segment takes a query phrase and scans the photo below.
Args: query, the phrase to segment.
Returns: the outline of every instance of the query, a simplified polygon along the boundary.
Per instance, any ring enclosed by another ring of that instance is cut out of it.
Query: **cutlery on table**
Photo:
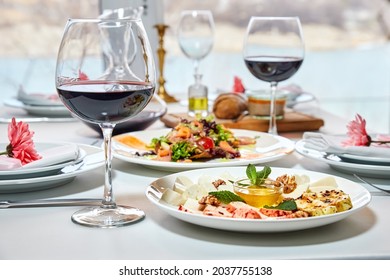
[[[36,200],[14,201],[10,201],[6,200],[4,201],[0,201],[0,209],[15,208],[38,207],[49,207],[72,206],[79,206],[100,205],[102,200],[103,199],[74,199],[48,199]]]
[[[362,182],[367,184],[381,191],[388,193],[390,193],[390,189],[385,189],[375,185],[362,178],[356,174],[353,174],[355,178],[356,178]]]

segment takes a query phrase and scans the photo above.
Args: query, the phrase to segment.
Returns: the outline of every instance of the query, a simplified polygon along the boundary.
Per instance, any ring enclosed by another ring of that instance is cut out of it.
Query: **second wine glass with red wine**
[[[134,10],[134,15],[123,19],[114,18],[88,19],[69,19],[66,25],[58,55],[56,69],[56,88],[61,100],[74,116],[84,121],[97,124],[101,127],[104,139],[105,159],[105,171],[104,194],[101,206],[85,208],[75,213],[72,217],[73,222],[87,226],[108,228],[126,225],[142,219],[145,215],[142,210],[128,206],[118,206],[114,200],[111,171],[112,167],[111,139],[113,130],[116,124],[126,121],[140,113],[152,98],[156,87],[156,79],[155,66],[151,49],[148,38],[138,12]]]
[[[295,17],[252,17],[249,22],[244,41],[243,55],[246,66],[253,76],[259,79],[271,83],[269,128],[268,133],[276,135],[277,131],[275,108],[275,100],[277,83],[288,79],[296,73],[302,64],[304,57],[304,43],[301,25],[299,18]]]

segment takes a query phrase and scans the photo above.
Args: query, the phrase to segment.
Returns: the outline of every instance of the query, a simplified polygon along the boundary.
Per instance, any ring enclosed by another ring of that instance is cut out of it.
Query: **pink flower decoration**
[[[371,142],[371,137],[367,134],[366,127],[366,122],[358,113],[355,117],[355,120],[352,120],[347,126],[348,131],[347,134],[350,138],[343,142],[344,145],[349,146],[370,146]]]
[[[29,131],[29,125],[21,121],[17,123],[14,117],[8,127],[8,136],[10,143],[7,147],[7,152],[9,157],[15,158],[20,160],[23,165],[30,162],[40,159],[41,157],[35,149],[34,144],[32,138],[34,134],[33,132]]]
[[[366,130],[366,120],[362,118],[359,114],[356,114],[355,119],[348,123],[347,127],[348,131],[347,134],[349,138],[342,142],[342,145],[347,146],[369,146],[374,143],[376,146],[386,147],[390,147],[385,144],[390,143],[390,135],[378,135],[376,140],[373,140],[368,134]]]

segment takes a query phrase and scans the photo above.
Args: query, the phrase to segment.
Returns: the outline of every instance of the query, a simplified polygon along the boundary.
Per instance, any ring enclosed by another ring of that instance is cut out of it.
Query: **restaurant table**
[[[67,260],[102,259],[121,260],[125,259],[164,260],[246,259],[390,259],[390,243],[388,239],[390,228],[390,195],[363,184],[372,193],[372,199],[367,207],[341,221],[321,227],[297,231],[273,233],[246,233],[223,231],[199,226],[181,221],[161,211],[146,199],[145,191],[149,184],[156,179],[172,173],[150,169],[139,165],[113,159],[113,172],[114,195],[118,204],[130,205],[142,209],[146,214],[145,220],[125,227],[106,229],[84,227],[73,223],[70,218],[73,213],[82,207],[61,207],[4,209],[0,210],[0,259],[7,260]],[[61,186],[45,190],[11,194],[0,194],[0,200],[48,199],[53,198],[101,198],[103,194],[103,167],[78,176],[71,182]],[[35,132],[34,141],[67,141],[83,144],[100,146],[99,135],[80,121],[57,123],[46,122],[30,123],[30,128]],[[325,163],[303,157],[296,151],[284,157],[268,164],[272,167],[279,167],[315,171],[342,177],[357,182],[352,175],[334,170]],[[316,107],[307,105],[302,111],[324,119],[326,125],[320,130],[327,133],[345,133],[345,121]],[[0,127],[0,142],[7,142],[7,124],[3,123]],[[372,178],[372,182],[384,187],[389,186],[389,180]],[[301,133],[282,134],[294,141],[301,137]],[[159,129],[165,126],[158,120],[148,129]],[[178,105],[169,105],[169,111],[176,110]]]

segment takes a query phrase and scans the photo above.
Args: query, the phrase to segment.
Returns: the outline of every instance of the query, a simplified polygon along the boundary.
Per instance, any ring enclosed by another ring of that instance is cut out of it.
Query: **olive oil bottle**
[[[206,117],[208,114],[208,88],[200,83],[201,77],[201,75],[197,75],[200,77],[195,77],[195,84],[191,85],[188,90],[188,115],[192,117],[198,117],[196,118]]]

